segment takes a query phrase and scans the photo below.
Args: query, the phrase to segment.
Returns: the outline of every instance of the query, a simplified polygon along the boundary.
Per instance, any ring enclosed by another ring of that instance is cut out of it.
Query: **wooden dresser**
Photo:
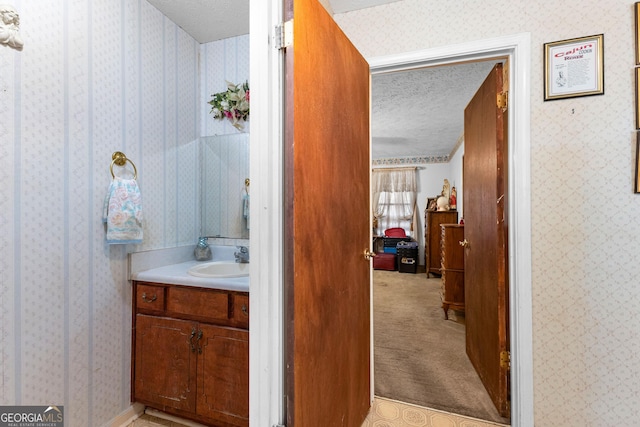
[[[442,289],[442,305],[445,315],[445,319],[448,319],[448,312],[449,308],[460,311],[464,311],[465,305],[464,274],[464,247],[459,244],[464,240],[464,225],[454,224],[443,224],[441,227],[441,267]]]
[[[458,215],[457,211],[435,211],[426,209],[425,214],[425,265],[427,277],[432,273],[440,275],[441,261],[441,224],[456,224],[458,221]]]

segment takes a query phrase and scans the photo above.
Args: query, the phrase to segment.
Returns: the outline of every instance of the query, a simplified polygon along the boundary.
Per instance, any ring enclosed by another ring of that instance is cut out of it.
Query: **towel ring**
[[[112,154],[112,161],[110,167],[110,171],[113,179],[115,177],[113,169],[114,164],[121,167],[125,166],[127,160],[132,166],[134,171],[134,175],[133,180],[137,179],[137,169],[135,165],[131,160],[127,158],[125,154],[119,151],[117,151]]]

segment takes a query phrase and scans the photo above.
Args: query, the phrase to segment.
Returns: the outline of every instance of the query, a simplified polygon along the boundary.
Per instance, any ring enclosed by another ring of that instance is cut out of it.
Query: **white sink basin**
[[[249,263],[238,263],[230,261],[215,261],[202,264],[198,264],[192,267],[188,270],[188,274],[198,277],[217,278],[244,277],[249,275]]]

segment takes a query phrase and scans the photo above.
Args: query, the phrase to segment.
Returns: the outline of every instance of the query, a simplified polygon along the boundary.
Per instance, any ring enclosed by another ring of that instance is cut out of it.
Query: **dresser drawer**
[[[138,284],[136,287],[136,305],[138,310],[149,310],[159,312],[164,311],[165,307],[165,288],[166,287],[146,284]]]
[[[205,318],[214,321],[228,321],[230,305],[228,293],[224,291],[204,289],[187,288],[179,287],[172,287],[168,289],[167,304],[167,312],[175,314],[182,314],[201,318]]]

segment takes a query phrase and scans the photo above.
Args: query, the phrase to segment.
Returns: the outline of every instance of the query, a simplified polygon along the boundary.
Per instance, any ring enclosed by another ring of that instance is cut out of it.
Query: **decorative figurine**
[[[457,207],[457,193],[456,188],[454,185],[451,190],[451,194],[449,199],[449,203],[450,209],[455,210]]]
[[[0,44],[4,44],[21,51],[24,43],[19,33],[19,15],[13,6],[6,4],[0,4]]]
[[[439,196],[437,200],[437,211],[448,211],[449,209],[449,202],[445,196]]]
[[[448,179],[444,179],[443,188],[441,194],[437,199],[436,203],[437,207],[436,211],[446,211],[450,210],[450,185]]]
[[[450,184],[448,180],[449,179],[444,179],[443,189],[441,195],[445,197],[448,201],[449,200],[450,194]]]

